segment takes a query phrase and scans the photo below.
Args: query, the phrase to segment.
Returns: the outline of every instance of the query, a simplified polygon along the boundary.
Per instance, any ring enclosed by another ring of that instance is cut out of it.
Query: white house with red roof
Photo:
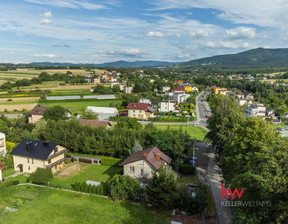
[[[130,102],[127,107],[128,111],[128,117],[136,118],[142,120],[148,120],[149,117],[154,117],[154,112],[155,110],[150,104],[146,103],[136,103]]]
[[[119,165],[123,166],[124,174],[132,177],[145,180],[143,179],[151,178],[153,174],[153,172],[159,170],[160,167],[163,166],[167,169],[169,169],[170,164],[172,160],[172,159],[161,151],[155,146],[141,151],[136,152],[132,154]]]

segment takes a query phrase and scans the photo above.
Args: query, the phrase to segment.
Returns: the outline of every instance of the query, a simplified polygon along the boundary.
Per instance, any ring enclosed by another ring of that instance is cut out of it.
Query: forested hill
[[[277,67],[288,67],[288,49],[270,49],[259,48],[250,50],[236,54],[222,55],[215,56],[194,60],[180,64],[180,66],[187,67],[193,67],[197,68],[201,67],[222,68],[220,69],[231,68],[254,68]]]

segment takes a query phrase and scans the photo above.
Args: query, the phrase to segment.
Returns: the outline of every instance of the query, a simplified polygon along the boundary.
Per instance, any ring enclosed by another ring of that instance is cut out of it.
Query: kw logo
[[[222,182],[221,187],[221,199],[225,198],[224,197],[224,194],[228,200],[229,198],[228,191],[229,193],[233,200],[235,196],[235,194],[237,194],[239,199],[240,199],[244,191],[244,188],[241,189],[240,194],[237,188],[236,187],[233,193],[232,192],[230,188],[228,188],[224,190],[224,185]]]

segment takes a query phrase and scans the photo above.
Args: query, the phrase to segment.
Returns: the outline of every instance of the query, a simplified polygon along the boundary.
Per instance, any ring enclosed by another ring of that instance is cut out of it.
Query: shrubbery
[[[182,164],[180,167],[180,172],[184,175],[194,175],[196,171],[196,167],[192,165],[186,164]]]
[[[52,171],[49,169],[41,168],[37,168],[37,170],[29,176],[28,181],[30,181],[34,184],[40,184],[44,185],[48,184],[48,183],[53,177]]]
[[[95,194],[107,196],[107,187],[106,183],[102,182],[101,185],[95,186],[94,184],[93,187],[90,183],[89,185],[84,182],[77,182],[74,184],[72,184],[72,186],[75,191],[79,191],[82,192]]]

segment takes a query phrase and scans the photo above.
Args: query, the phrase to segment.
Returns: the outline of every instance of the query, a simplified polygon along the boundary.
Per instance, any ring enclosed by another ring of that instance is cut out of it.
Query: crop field
[[[34,103],[28,102],[27,104],[23,103],[19,104],[20,103],[15,104],[11,103],[1,104],[0,107],[0,112],[4,112],[5,110],[10,111],[31,111],[37,104],[38,103]]]

